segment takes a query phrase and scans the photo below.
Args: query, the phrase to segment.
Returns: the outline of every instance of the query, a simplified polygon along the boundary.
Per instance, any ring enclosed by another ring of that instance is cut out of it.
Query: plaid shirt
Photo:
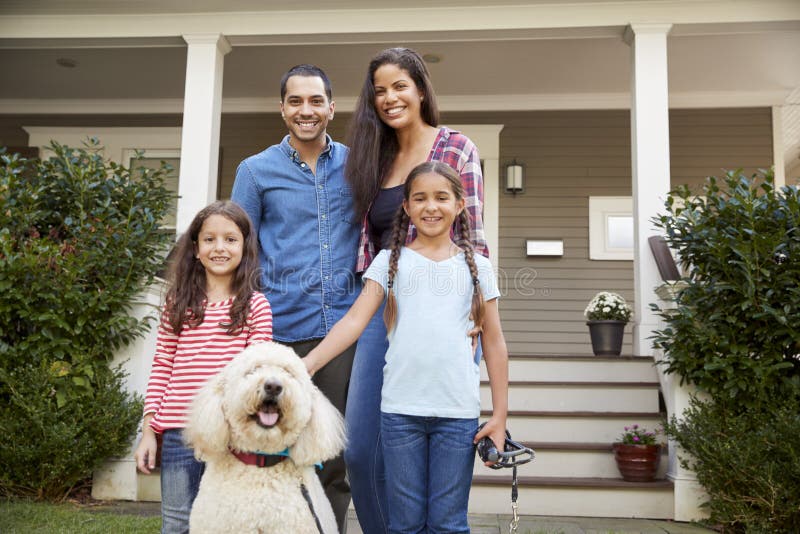
[[[453,167],[460,175],[465,191],[466,208],[470,221],[470,239],[476,252],[484,256],[489,256],[483,225],[483,180],[480,160],[476,146],[467,136],[445,127],[441,127],[434,143],[428,161],[440,161]],[[368,212],[364,217],[362,224],[356,272],[364,272],[377,253],[370,237]],[[416,229],[410,222],[406,245],[416,238]],[[460,236],[460,223],[456,220],[453,233]]]

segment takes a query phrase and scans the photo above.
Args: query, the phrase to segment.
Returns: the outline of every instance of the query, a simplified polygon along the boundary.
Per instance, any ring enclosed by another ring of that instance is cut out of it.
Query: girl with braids
[[[389,532],[469,532],[467,509],[473,467],[474,443],[489,435],[499,450],[503,450],[507,412],[507,350],[501,328],[497,304],[499,293],[490,261],[474,252],[469,239],[469,218],[465,212],[464,190],[458,174],[447,164],[429,161],[414,168],[403,185],[403,202],[394,219],[389,250],[382,250],[364,274],[364,289],[346,315],[333,328],[325,339],[303,359],[312,375],[359,336],[386,297],[384,314],[389,344],[383,374],[380,408],[383,457],[385,466],[388,527]],[[482,332],[481,341],[491,386],[493,413],[487,424],[476,434],[480,412],[479,371],[470,335],[475,328]],[[406,245],[409,222],[416,228],[416,237]],[[456,244],[451,238],[454,222],[460,222]]]
[[[422,58],[413,50],[406,48],[390,48],[380,52],[370,62],[350,125],[348,144],[350,148],[345,174],[351,186],[357,215],[362,224],[356,271],[363,274],[379,250],[388,248],[391,235],[392,218],[402,201],[403,183],[411,169],[427,160],[445,162],[456,170],[464,189],[465,214],[469,224],[468,236],[475,253],[489,257],[483,227],[483,182],[478,151],[470,139],[461,133],[439,125],[439,110],[428,70]],[[359,339],[349,385],[346,419],[348,445],[344,453],[353,500],[362,530],[370,534],[387,533],[385,483],[380,435],[380,401],[387,333],[381,315],[377,313]],[[406,235],[408,243],[415,238],[417,229],[409,222]],[[454,229],[455,235],[462,235],[462,228],[458,218]]]
[[[155,466],[157,447],[155,434],[162,434],[161,475],[161,496],[162,532],[188,532],[191,507],[198,490],[205,464],[196,460],[192,449],[186,447],[181,439],[188,408],[198,390],[236,355],[249,345],[272,340],[272,309],[262,293],[257,291],[258,269],[257,238],[247,214],[237,205],[229,201],[218,201],[201,210],[178,241],[170,268],[170,283],[158,331],[155,354],[146,392],[142,436],[134,454],[138,469],[147,475]]]

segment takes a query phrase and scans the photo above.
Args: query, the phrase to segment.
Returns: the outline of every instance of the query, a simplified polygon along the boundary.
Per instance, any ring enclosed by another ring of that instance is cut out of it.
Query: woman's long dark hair
[[[387,285],[387,295],[383,318],[388,332],[393,330],[397,317],[397,305],[394,286],[401,250],[405,243],[409,225],[409,218],[403,206],[399,206],[393,222]],[[473,288],[470,317],[477,328],[482,327],[485,316],[485,302],[479,281],[477,265],[475,261],[473,248],[469,236],[469,218],[464,208],[459,215],[459,220],[461,231],[457,245],[464,251],[465,259],[469,269]],[[423,174],[432,173],[440,175],[449,182],[456,200],[460,201],[464,199],[465,194],[463,185],[457,172],[445,163],[432,161],[419,164],[409,173],[404,186],[404,201],[409,202],[412,185],[416,178]]]
[[[234,298],[230,313],[230,322],[221,323],[229,335],[236,335],[242,330],[246,323],[252,293],[259,289],[260,281],[258,259],[257,238],[248,215],[241,207],[230,201],[217,201],[202,209],[195,217],[188,229],[177,242],[169,268],[169,287],[166,297],[165,317],[176,336],[185,327],[194,327],[203,322],[206,300],[206,274],[204,266],[196,256],[198,235],[206,219],[213,215],[220,215],[235,223],[244,237],[242,259],[234,274],[231,284],[231,288]]]
[[[435,127],[439,125],[439,112],[429,73],[422,58],[413,50],[406,48],[389,48],[376,55],[371,61],[349,127],[348,143],[350,150],[345,170],[345,174],[353,190],[355,207],[359,219],[363,217],[377,194],[382,181],[395,159],[398,149],[398,143],[395,131],[381,121],[375,109],[374,75],[377,69],[386,64],[392,64],[408,72],[423,98],[420,109],[421,117],[424,122]]]

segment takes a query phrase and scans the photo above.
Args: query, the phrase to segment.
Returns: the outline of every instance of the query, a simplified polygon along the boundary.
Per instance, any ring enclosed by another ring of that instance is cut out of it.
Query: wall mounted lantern
[[[523,165],[519,164],[515,161],[506,166],[506,179],[505,188],[506,192],[515,195],[524,191],[524,169]]]

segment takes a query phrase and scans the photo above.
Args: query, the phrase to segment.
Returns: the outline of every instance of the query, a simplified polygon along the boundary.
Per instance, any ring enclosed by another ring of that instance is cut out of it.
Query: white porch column
[[[664,210],[663,203],[670,188],[670,176],[668,100],[667,39],[671,24],[633,24],[626,30],[626,40],[632,47],[632,96],[631,115],[634,236],[634,262],[635,322],[633,330],[633,352],[637,355],[654,355],[657,360],[664,356],[654,352],[649,338],[653,331],[662,327],[660,320],[650,309],[650,303],[657,302],[663,308],[664,304],[655,292],[663,283],[649,247],[648,238],[659,233],[649,220]],[[692,472],[681,468],[677,460],[678,448],[674,441],[670,446],[668,476],[674,483],[673,512],[675,520],[688,521],[702,518],[704,514],[699,505],[703,500],[703,491]],[[674,376],[664,375],[659,369],[660,380],[668,409],[668,416],[681,415],[688,406],[689,390],[680,386]]]
[[[224,57],[232,48],[222,34],[191,34],[182,36],[188,44],[181,147],[181,158],[179,178],[179,196],[177,212],[177,235],[183,233],[188,227],[196,212],[217,198],[219,145]]]
[[[772,106],[772,128],[773,150],[773,160],[775,187],[779,188],[786,185],[786,173],[784,155],[784,139],[783,116],[783,106]]]
[[[634,285],[635,299],[633,335],[633,355],[653,355],[651,342],[648,338],[658,325],[658,319],[650,309],[650,304],[658,301],[654,289],[662,283],[654,258],[649,249],[648,238],[658,233],[650,222],[651,218],[663,210],[663,202],[670,188],[667,52],[667,35],[671,29],[671,24],[632,24],[627,28],[625,37],[631,48],[632,69],[631,112],[633,212],[634,218]]]

